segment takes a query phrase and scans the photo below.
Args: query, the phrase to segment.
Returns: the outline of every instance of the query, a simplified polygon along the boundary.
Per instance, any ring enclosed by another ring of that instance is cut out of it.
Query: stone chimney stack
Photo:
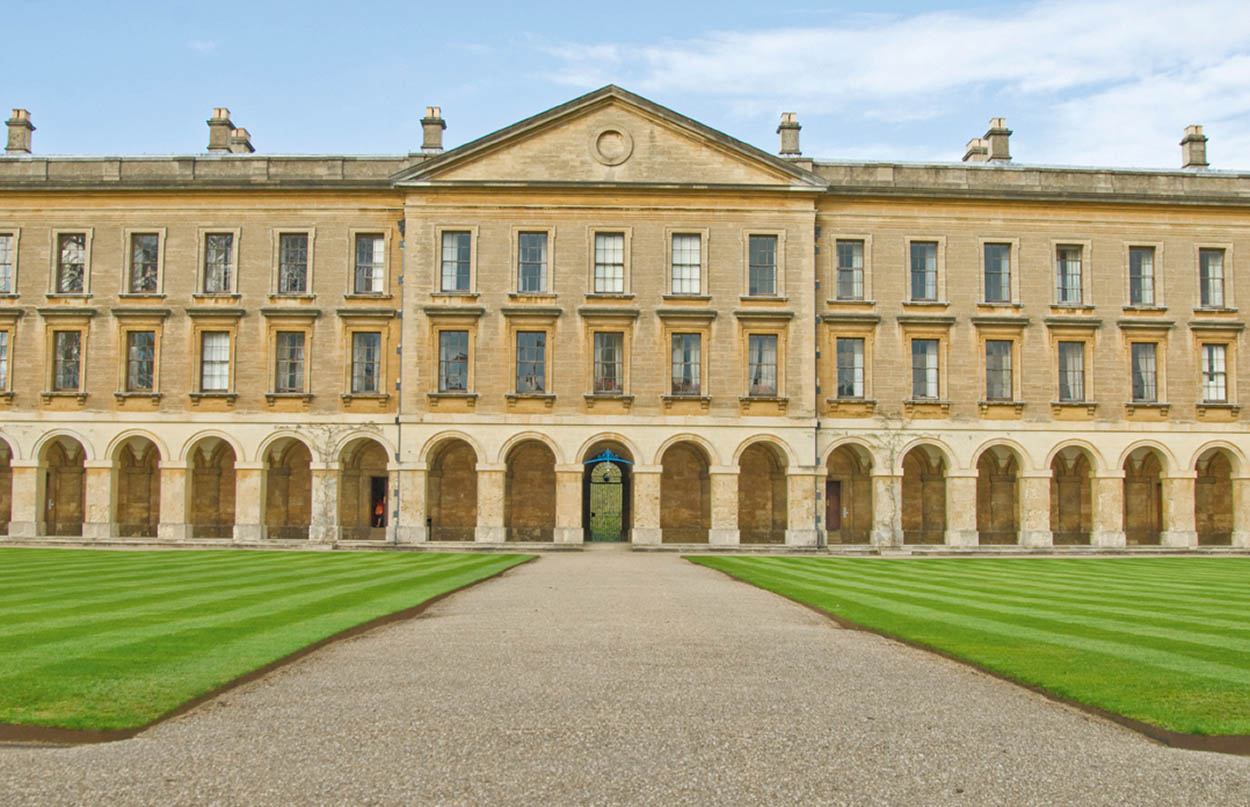
[[[441,153],[443,149],[442,137],[446,124],[441,115],[441,108],[437,106],[427,106],[425,117],[421,120],[423,137],[422,144],[422,151],[426,153]]]
[[[229,152],[233,154],[249,154],[254,152],[255,150],[250,141],[250,133],[244,128],[231,129],[229,145]]]
[[[1186,127],[1185,135],[1180,144],[1182,148],[1183,164],[1183,170],[1203,170],[1209,167],[1206,157],[1206,144],[1208,139],[1203,133],[1203,125],[1191,125]],[[12,133],[9,140],[12,142]]]
[[[988,148],[988,154],[987,161],[993,163],[1006,163],[1011,161],[1009,150],[1009,138],[1013,131],[1006,128],[1005,118],[997,117],[990,120],[989,128],[983,139]]]
[[[989,148],[987,142],[981,138],[972,138],[967,144],[965,154],[962,159],[963,162],[974,163],[983,163],[988,161],[989,157]]]
[[[214,108],[212,116],[207,122],[210,132],[208,152],[227,153],[231,152],[230,143],[231,135],[234,129],[228,108],[221,107]]]
[[[8,137],[6,149],[7,154],[31,154],[32,132],[36,129],[31,122],[28,110],[24,109],[13,109],[11,118],[6,121],[8,129]]]
[[[781,121],[777,130],[780,136],[780,147],[779,154],[784,157],[796,157],[801,155],[799,137],[801,126],[797,121],[796,112],[784,112],[781,116]]]

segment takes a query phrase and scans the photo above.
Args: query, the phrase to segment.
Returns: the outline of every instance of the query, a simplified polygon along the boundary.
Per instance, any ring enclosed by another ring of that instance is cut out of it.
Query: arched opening
[[[304,443],[293,438],[285,438],[275,442],[265,454],[265,516],[266,536],[271,539],[290,540],[308,540],[311,521],[311,452]]]
[[[427,473],[427,528],[430,541],[473,541],[477,524],[477,457],[473,448],[464,441],[452,438],[439,446],[435,452]]]
[[[1210,449],[1199,458],[1196,465],[1197,475],[1195,489],[1195,520],[1199,545],[1230,545],[1234,526],[1233,488],[1232,475],[1233,466],[1227,451],[1220,449]]]
[[[1090,545],[1093,521],[1092,474],[1092,463],[1087,453],[1079,448],[1070,446],[1059,451],[1051,462],[1050,499],[1050,523],[1054,545]]]
[[[870,542],[873,513],[871,472],[873,459],[863,447],[848,444],[835,449],[828,458],[825,488],[825,521],[828,544],[858,544]]]
[[[343,449],[340,458],[338,517],[342,538],[346,540],[385,540],[390,514],[388,455],[385,447],[375,440],[363,438],[351,442]]]
[[[512,448],[508,455],[505,482],[504,522],[507,541],[553,541],[556,513],[556,490],[555,457],[551,449],[540,440],[527,440]]]
[[[160,451],[152,441],[141,437],[134,437],[122,444],[115,454],[115,476],[116,484],[114,521],[117,525],[117,535],[124,537],[156,537],[160,511]]]
[[[745,448],[739,459],[738,492],[738,523],[740,543],[766,544],[771,543],[784,544],[788,521],[786,459],[776,447],[764,442],[757,442]]]
[[[661,461],[662,467],[660,505],[660,522],[662,543],[708,543],[711,518],[709,463],[701,448],[691,442],[679,442],[666,450]]]
[[[630,535],[633,454],[621,444],[613,441],[600,441],[591,446],[583,455],[583,518],[584,540],[588,542],[616,542],[628,540]]]
[[[233,447],[223,439],[213,437],[201,440],[191,450],[188,470],[190,474],[190,502],[188,506],[192,537],[197,538],[233,538],[235,519],[235,495],[236,487],[235,470],[236,456]]]
[[[941,544],[945,542],[946,520],[946,466],[944,458],[938,450],[928,446],[919,446],[906,453],[903,463],[902,502],[902,522],[905,544]]]
[[[7,442],[0,440],[0,535],[8,535],[12,509],[12,461],[13,457],[11,449]]]
[[[1125,474],[1123,486],[1123,522],[1127,545],[1156,545],[1160,544],[1163,520],[1162,473],[1163,464],[1157,452],[1149,448],[1140,448],[1131,453],[1124,463]]]
[[[1019,467],[1015,453],[1002,446],[993,446],[984,451],[978,460],[976,519],[979,543],[983,545],[1008,545],[1018,543],[1020,518],[1018,485]]]
[[[43,513],[40,534],[55,536],[81,536],[83,529],[85,497],[85,451],[80,443],[69,437],[60,436],[48,442],[41,453],[41,474]]]

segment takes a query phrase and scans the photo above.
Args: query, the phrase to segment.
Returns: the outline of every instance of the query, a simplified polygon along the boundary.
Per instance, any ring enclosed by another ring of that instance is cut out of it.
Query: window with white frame
[[[1060,402],[1081,402],[1085,400],[1085,384],[1084,361],[1085,346],[1084,342],[1062,341],[1058,343],[1058,394]]]
[[[771,397],[778,395],[778,338],[776,334],[750,334],[748,338],[748,363],[749,395]]]
[[[865,394],[865,367],[864,354],[865,340],[861,338],[840,338],[836,342],[837,378],[837,397],[844,399],[856,399],[863,398]]]
[[[82,333],[76,329],[66,331],[55,331],[53,335],[54,353],[53,381],[52,386],[54,391],[76,391],[80,389],[81,377],[81,353]]]
[[[1224,403],[1228,401],[1227,388],[1226,354],[1227,346],[1223,344],[1203,344],[1201,354],[1202,390],[1204,403]]]
[[[278,294],[304,294],[308,292],[308,256],[309,238],[307,233],[281,233],[279,240]]]
[[[231,293],[234,271],[234,252],[233,233],[218,233],[205,235],[205,248],[203,290],[206,294]]]
[[[912,351],[912,398],[917,399],[937,399],[939,395],[939,369],[938,358],[939,342],[935,339],[913,339],[911,343]]]
[[[440,290],[446,292],[468,292],[470,288],[471,250],[471,233],[467,231],[444,231],[441,237],[441,271]]]
[[[201,336],[200,392],[225,392],[229,390],[230,380],[230,333],[225,331],[204,331]]]
[[[594,239],[594,266],[593,287],[594,293],[624,293],[624,233],[596,233]]]
[[[840,300],[862,300],[864,296],[864,240],[838,240],[835,245],[837,263],[836,276],[836,297]]]
[[[58,258],[56,280],[56,292],[64,294],[80,294],[85,292],[86,258],[86,233],[63,233],[58,236]]]
[[[154,390],[155,367],[155,332],[150,330],[127,331],[127,355],[126,392],[150,392]]]
[[[464,330],[444,330],[439,333],[439,353],[438,386],[439,392],[468,392],[468,354],[469,332]]]
[[[546,356],[545,351],[547,334],[543,331],[519,331],[516,335],[516,393],[545,393]]]
[[[1155,247],[1138,246],[1129,248],[1129,305],[1150,306],[1155,305],[1155,282],[1154,269]]]
[[[986,400],[1011,400],[1013,396],[1012,369],[1012,351],[1013,343],[1009,340],[986,340],[985,345],[986,367]]]
[[[151,294],[159,291],[159,235],[154,233],[133,233],[131,237],[131,254],[128,292],[136,294]]]
[[[375,394],[381,392],[380,385],[381,332],[354,332],[352,339],[351,393],[356,394]]]
[[[748,242],[748,295],[753,296],[775,296],[777,292],[777,245],[778,239],[776,235],[750,235]]]
[[[353,294],[382,294],[386,291],[385,280],[386,255],[385,250],[385,238],[379,234],[357,234],[355,245],[355,261],[353,287]]]
[[[671,390],[673,395],[688,395],[697,396],[701,394],[701,333],[673,333],[671,337]]]
[[[1007,243],[985,243],[984,248],[984,300],[988,303],[1006,303],[1011,301],[1011,253],[1012,245]]]
[[[595,394],[618,395],[623,392],[623,354],[624,336],[623,332],[595,332],[594,337],[594,351],[593,390]]]
[[[305,386],[306,334],[302,331],[278,331],[275,337],[275,373],[274,390],[278,393],[303,393]]]
[[[1224,249],[1199,249],[1200,306],[1206,308],[1222,308],[1224,304]]]
[[[697,234],[673,234],[671,246],[671,293],[675,295],[697,295],[701,293],[701,236]]]
[[[524,293],[542,293],[547,291],[548,239],[547,232],[521,232],[518,237],[518,291]]]
[[[1131,373],[1132,401],[1137,402],[1158,402],[1157,371],[1157,346],[1154,342],[1131,343]]]
[[[910,288],[912,301],[937,301],[937,242],[916,241],[910,243]]]
[[[14,269],[16,260],[15,249],[16,238],[12,233],[0,233],[0,294],[14,294]]]
[[[1056,247],[1056,304],[1077,305],[1082,304],[1082,280],[1081,275],[1082,247],[1078,245],[1062,245]]]

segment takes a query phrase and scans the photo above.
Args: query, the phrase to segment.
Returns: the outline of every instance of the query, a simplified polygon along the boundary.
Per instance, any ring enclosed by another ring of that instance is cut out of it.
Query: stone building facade
[[[970,143],[962,164],[830,163],[800,156],[797,120],[782,116],[780,156],[771,155],[611,85],[452,150],[442,151],[442,113],[428,108],[421,151],[392,157],[258,155],[224,108],[213,111],[208,154],[166,157],[49,157],[33,154],[30,115],[15,109],[0,174],[0,511],[10,540],[61,537],[219,543],[520,541],[900,546],[1250,546],[1250,491],[1239,297],[1250,278],[1250,175],[1207,170],[1200,127],[1186,133],[1181,171],[1052,168],[1011,163],[1004,120]]]

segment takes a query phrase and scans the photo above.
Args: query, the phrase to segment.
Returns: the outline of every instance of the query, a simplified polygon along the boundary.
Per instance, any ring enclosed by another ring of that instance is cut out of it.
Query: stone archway
[[[614,542],[630,540],[632,508],[632,473],[633,455],[626,447],[614,441],[599,441],[588,448],[583,455],[582,522],[585,542]]]
[[[512,448],[508,453],[506,464],[504,511],[505,541],[553,542],[556,516],[556,489],[555,456],[549,446],[538,440],[525,440]]]
[[[1019,464],[1014,452],[1002,446],[992,446],[984,451],[978,460],[977,471],[976,519],[979,545],[1010,545],[1019,543],[1020,520],[1019,505]]]
[[[1162,460],[1156,450],[1149,448],[1140,448],[1131,453],[1124,463],[1125,475],[1123,485],[1123,523],[1127,545],[1160,545],[1163,526]]]
[[[670,446],[665,452],[661,461],[660,522],[662,543],[708,543],[711,522],[711,507],[709,461],[701,448],[693,442],[683,441]]]
[[[427,473],[427,524],[429,541],[473,541],[477,524],[477,456],[473,448],[463,440],[449,439],[436,448]]]
[[[1080,448],[1069,446],[1058,452],[1051,463],[1050,498],[1050,522],[1054,545],[1090,545],[1093,527],[1093,498],[1092,463],[1087,452]]]
[[[0,439],[0,535],[8,535],[12,511],[12,465],[13,453],[8,443]]]
[[[756,442],[747,447],[739,456],[738,492],[738,523],[740,543],[784,544],[788,521],[786,460],[773,445],[763,442]]]
[[[311,522],[312,488],[311,452],[303,442],[293,438],[283,438],[271,445],[265,455],[265,533],[267,538],[282,540],[308,540]]]
[[[117,526],[117,535],[124,537],[156,537],[160,515],[160,451],[151,440],[141,437],[134,437],[125,441],[115,452],[114,463],[114,476],[116,484],[114,521]]]
[[[944,544],[947,523],[946,504],[946,464],[943,455],[935,448],[928,446],[917,446],[908,452],[903,461],[902,500],[902,523],[904,544]]]
[[[1230,545],[1235,524],[1233,484],[1232,480],[1233,464],[1226,450],[1215,448],[1204,453],[1196,463],[1197,476],[1195,487],[1195,522],[1199,545]]]
[[[82,536],[83,530],[85,499],[85,450],[79,442],[70,437],[60,436],[46,443],[41,453],[40,462],[42,497],[42,513],[40,534],[52,536]]]
[[[388,468],[388,453],[384,446],[371,438],[360,438],[346,445],[340,455],[338,518],[341,537],[346,540],[385,540],[390,517],[391,506],[389,493],[391,486]]]
[[[230,538],[234,535],[236,483],[235,469],[236,453],[228,441],[215,437],[210,437],[199,441],[190,451],[188,469],[190,476],[190,499],[188,509],[192,538]]]
[[[825,505],[825,521],[828,544],[861,544],[870,542],[873,517],[872,486],[872,458],[862,446],[848,444],[839,447],[830,454],[826,466]]]

